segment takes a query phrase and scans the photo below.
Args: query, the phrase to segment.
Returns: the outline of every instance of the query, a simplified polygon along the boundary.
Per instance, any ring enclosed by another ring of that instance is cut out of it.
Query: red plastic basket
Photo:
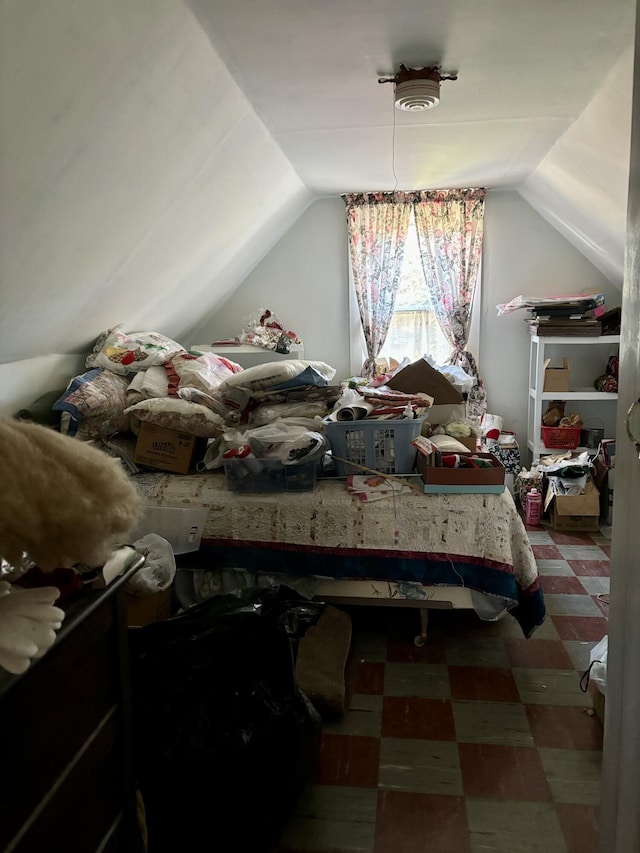
[[[542,436],[543,442],[546,448],[561,449],[574,449],[579,445],[580,431],[580,427],[552,427],[542,426]]]

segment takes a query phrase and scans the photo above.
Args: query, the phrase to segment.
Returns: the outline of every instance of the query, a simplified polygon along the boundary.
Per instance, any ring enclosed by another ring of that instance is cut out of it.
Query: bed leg
[[[425,645],[427,638],[428,616],[428,608],[419,608],[420,626],[420,634],[414,638],[414,645],[417,647],[421,647]]]

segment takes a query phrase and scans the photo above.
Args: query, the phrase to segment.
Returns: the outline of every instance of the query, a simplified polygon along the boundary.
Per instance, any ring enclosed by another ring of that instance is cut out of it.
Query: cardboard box
[[[554,530],[564,530],[593,532],[598,530],[600,522],[600,498],[598,490],[593,480],[588,480],[584,494],[572,496],[554,496],[551,508],[551,520]]]
[[[491,453],[478,453],[472,454],[490,460],[491,468],[460,468],[456,469],[432,466],[428,464],[427,459],[423,454],[418,453],[416,466],[424,485],[423,489],[425,493],[502,493],[505,488],[505,469],[501,462]]]
[[[145,596],[139,596],[126,592],[125,597],[125,605],[128,627],[141,627],[166,618],[172,615],[172,589],[170,587],[160,592]]]
[[[427,411],[427,421],[432,426],[444,424],[453,419],[466,419],[466,404],[462,401],[461,403],[432,405]]]
[[[601,693],[593,683],[589,683],[589,692],[592,699],[593,708],[601,724],[604,726],[605,710],[606,702],[605,695]]]
[[[470,436],[472,437],[456,438],[461,443],[467,448],[469,452],[474,453],[478,450],[478,440],[476,436]]]
[[[543,392],[562,392],[569,391],[569,362],[567,358],[563,358],[563,367],[550,367],[551,359],[545,359],[544,366],[544,371]]]
[[[147,422],[142,422],[137,440],[134,455],[134,461],[142,465],[170,472],[184,474],[188,473],[205,452],[206,446],[206,439],[183,432],[158,426]]]
[[[388,381],[387,386],[392,389],[412,394],[422,392],[434,398],[434,405],[456,405],[464,402],[463,397],[454,387],[444,375],[432,367],[422,358],[399,371]]]

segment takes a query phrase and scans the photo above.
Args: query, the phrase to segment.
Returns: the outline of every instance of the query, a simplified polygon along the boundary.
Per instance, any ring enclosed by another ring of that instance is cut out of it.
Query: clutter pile
[[[576,452],[568,450],[563,452],[542,456],[529,470],[522,468],[515,481],[516,495],[523,509],[526,507],[528,494],[535,490],[543,495],[542,512],[547,513],[551,524],[555,530],[577,531],[595,531],[599,529],[600,513],[600,498],[595,479],[596,469],[588,451]]]
[[[313,489],[319,472],[328,459],[339,476],[383,473],[387,475],[413,473],[416,453],[410,441],[422,433],[454,439],[450,453],[480,451],[481,428],[477,422],[466,417],[464,390],[473,379],[457,368],[435,368],[427,356],[411,364],[385,364],[387,371],[371,379],[355,376],[333,385],[336,369],[325,362],[291,358],[244,368],[230,358],[213,352],[191,351],[159,332],[127,332],[121,324],[102,333],[87,356],[84,372],[72,378],[47,409],[57,414],[60,433],[91,444],[121,461],[130,475],[154,469],[182,474],[224,469],[229,489],[246,492]],[[298,339],[267,308],[246,322],[243,332],[234,340],[284,354]],[[398,492],[395,488],[376,489],[373,497],[369,483],[362,493],[369,500]],[[33,418],[37,405],[20,413],[21,419]]]

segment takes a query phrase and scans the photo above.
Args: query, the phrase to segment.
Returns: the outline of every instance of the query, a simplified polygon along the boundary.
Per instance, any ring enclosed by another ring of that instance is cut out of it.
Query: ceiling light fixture
[[[441,75],[439,66],[419,68],[408,68],[401,63],[399,72],[394,77],[379,78],[377,82],[382,83],[394,82],[394,87],[396,108],[408,111],[421,111],[436,107],[440,100],[440,82],[444,80],[457,80],[457,75]]]

